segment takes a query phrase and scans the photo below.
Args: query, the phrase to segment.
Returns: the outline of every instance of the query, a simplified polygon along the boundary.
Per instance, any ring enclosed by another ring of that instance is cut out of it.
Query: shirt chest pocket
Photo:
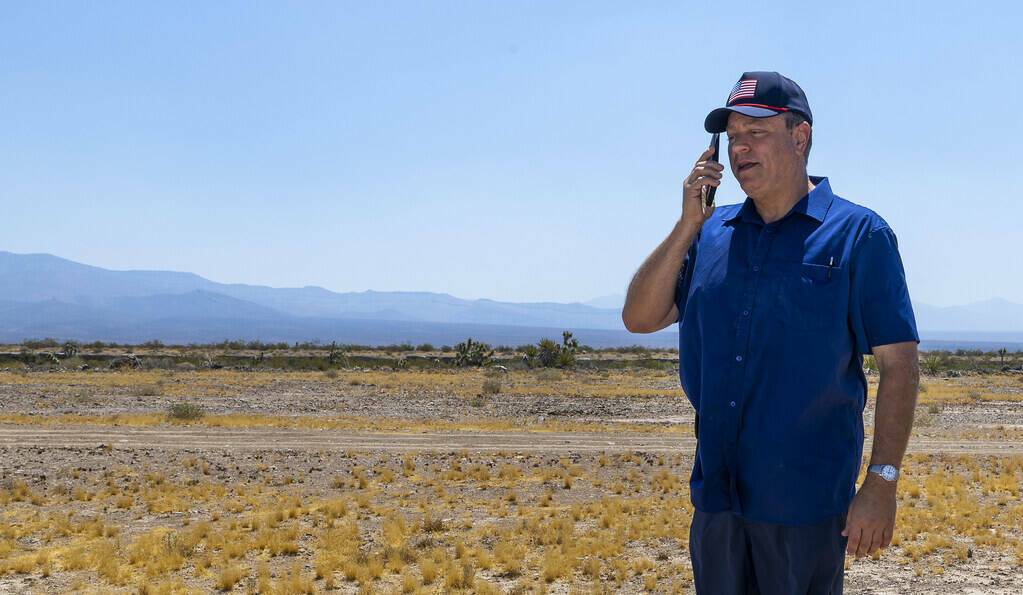
[[[779,276],[777,280],[775,304],[779,321],[783,325],[805,330],[817,330],[834,327],[844,323],[845,301],[841,293],[843,270],[838,266],[831,266],[807,263],[788,263],[779,268]]]

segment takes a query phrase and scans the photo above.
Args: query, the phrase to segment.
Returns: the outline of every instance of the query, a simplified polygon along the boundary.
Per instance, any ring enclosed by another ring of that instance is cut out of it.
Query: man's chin
[[[739,180],[740,187],[745,194],[750,197],[754,197],[756,194],[756,189],[754,185],[750,179],[745,181]]]

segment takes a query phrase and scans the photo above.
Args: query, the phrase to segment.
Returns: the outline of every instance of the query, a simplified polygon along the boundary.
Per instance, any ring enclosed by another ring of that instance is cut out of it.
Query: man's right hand
[[[713,213],[715,205],[706,206],[703,200],[702,186],[709,185],[715,187],[719,185],[722,177],[723,165],[717,162],[708,160],[715,150],[709,147],[701,155],[698,161],[684,183],[682,216],[681,221],[684,226],[697,230],[701,228],[703,224]]]

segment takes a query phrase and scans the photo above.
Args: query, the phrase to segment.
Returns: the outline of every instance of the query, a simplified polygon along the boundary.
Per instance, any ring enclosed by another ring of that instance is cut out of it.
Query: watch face
[[[881,470],[881,475],[885,480],[890,481],[894,481],[897,477],[898,473],[896,468],[891,465],[884,465]]]

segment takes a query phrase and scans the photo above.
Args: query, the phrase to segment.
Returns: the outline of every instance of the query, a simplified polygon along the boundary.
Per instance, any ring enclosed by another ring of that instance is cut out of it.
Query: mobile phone
[[[719,133],[713,133],[711,140],[710,147],[713,148],[713,152],[707,161],[719,162]],[[703,193],[705,205],[708,206],[713,205],[716,188],[716,186],[706,185],[703,188]]]

